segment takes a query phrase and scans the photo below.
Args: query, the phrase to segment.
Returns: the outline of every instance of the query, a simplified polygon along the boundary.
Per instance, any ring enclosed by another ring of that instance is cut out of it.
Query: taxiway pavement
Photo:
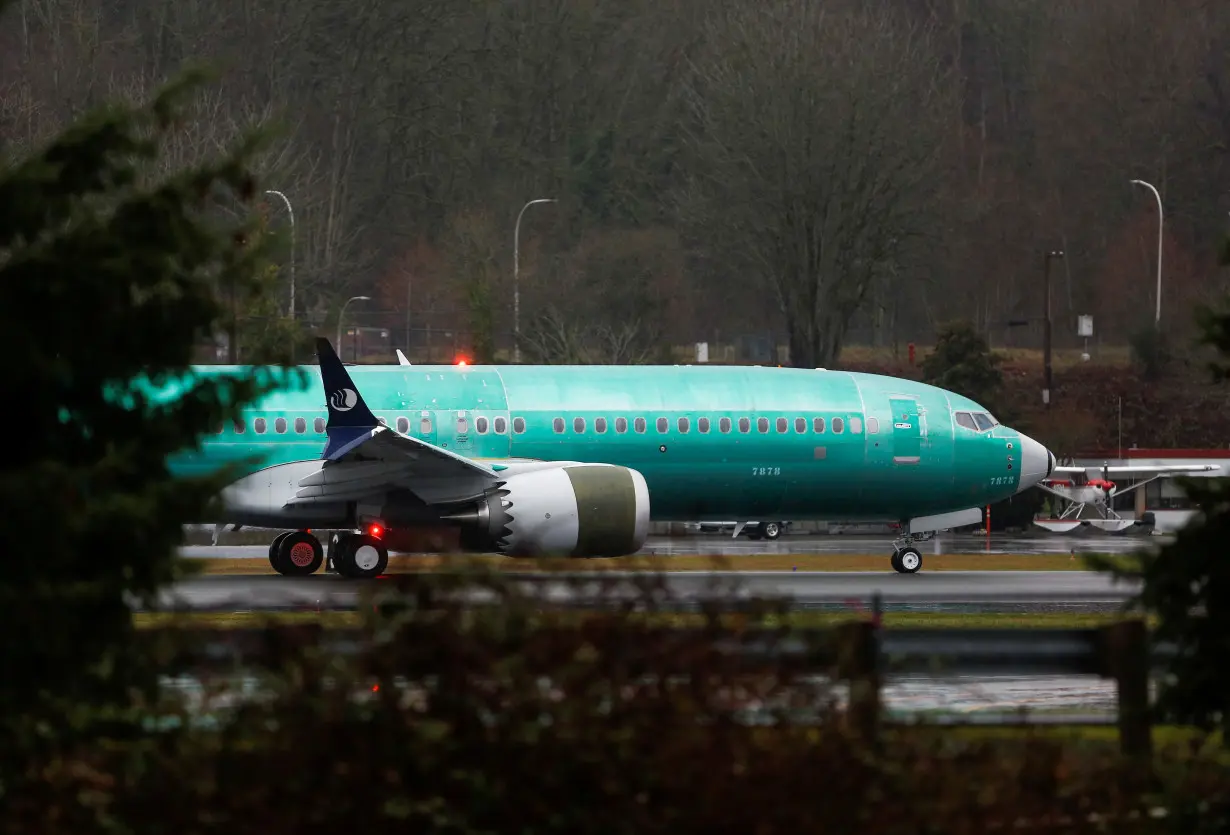
[[[968,572],[952,571],[902,575],[890,572],[692,572],[651,575],[615,571],[541,574],[507,572],[503,575],[542,603],[584,605],[639,596],[638,585],[648,577],[662,585],[666,604],[687,608],[704,599],[790,598],[797,608],[865,608],[877,594],[887,610],[934,609],[950,605],[1006,607],[1100,609],[1121,605],[1137,588],[1096,572],[1073,571],[1051,572],[1011,571]],[[324,574],[296,579],[274,575],[222,575],[193,578],[163,590],[158,607],[207,611],[353,610],[361,601],[363,590],[384,581],[355,581]],[[477,604],[497,599],[493,591],[475,587],[460,592],[464,599]]]
[[[657,556],[716,555],[721,556],[791,554],[883,554],[886,558],[892,551],[891,538],[847,535],[786,535],[774,542],[717,536],[651,537],[639,554]],[[924,554],[1007,554],[1034,555],[1079,553],[1125,553],[1170,541],[1165,536],[1102,535],[1098,536],[1026,535],[994,535],[990,537],[963,535],[941,537],[923,543],[919,546]],[[267,558],[267,545],[198,545],[181,547],[180,554],[188,558]]]

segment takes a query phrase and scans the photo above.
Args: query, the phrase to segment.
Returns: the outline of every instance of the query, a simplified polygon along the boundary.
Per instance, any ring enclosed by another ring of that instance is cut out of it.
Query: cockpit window
[[[957,424],[962,427],[973,431],[977,431],[977,428],[971,415],[966,412],[957,412],[955,416]]]
[[[992,429],[995,425],[987,414],[983,413],[974,413],[973,417],[977,425],[979,431]]]

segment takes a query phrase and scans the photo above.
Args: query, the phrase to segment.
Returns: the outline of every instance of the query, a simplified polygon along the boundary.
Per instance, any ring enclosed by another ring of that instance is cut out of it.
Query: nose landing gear
[[[922,566],[922,556],[920,551],[914,543],[923,539],[907,533],[893,542],[894,550],[889,562],[897,573],[913,574],[918,572]]]

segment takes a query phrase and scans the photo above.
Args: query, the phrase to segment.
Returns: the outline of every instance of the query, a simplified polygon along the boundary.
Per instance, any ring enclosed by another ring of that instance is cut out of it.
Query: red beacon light
[[[369,535],[377,539],[381,537],[384,531],[384,529],[382,525],[378,523],[373,523],[369,525],[368,530]]]
[[[468,361],[464,357],[460,357],[455,361],[455,365],[460,366],[468,366]]]

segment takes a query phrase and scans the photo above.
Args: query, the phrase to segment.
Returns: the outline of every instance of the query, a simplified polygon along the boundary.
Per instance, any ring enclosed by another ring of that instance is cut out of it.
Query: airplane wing
[[[407,489],[427,503],[464,500],[478,496],[503,476],[496,474],[508,466],[484,464],[396,431],[379,423],[366,404],[345,367],[326,338],[317,338],[317,348],[328,413],[327,436],[320,470],[302,479],[296,495],[288,504],[351,501],[393,489]]]

